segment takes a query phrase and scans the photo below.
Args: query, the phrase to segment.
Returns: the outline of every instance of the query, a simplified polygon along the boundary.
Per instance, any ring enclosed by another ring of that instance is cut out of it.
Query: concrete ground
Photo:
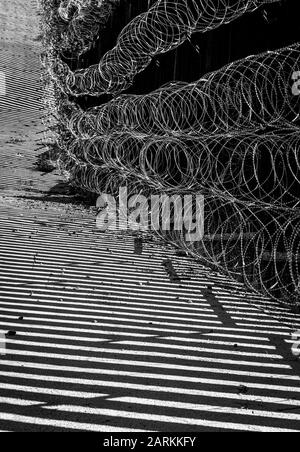
[[[300,362],[291,353],[292,333],[300,329],[300,317],[269,301],[247,292],[243,287],[183,256],[171,247],[163,246],[155,239],[141,241],[132,235],[101,233],[96,228],[94,211],[80,204],[77,198],[66,190],[58,173],[45,174],[36,170],[34,166],[42,133],[38,96],[32,105],[32,93],[38,87],[37,70],[32,70],[32,89],[25,90],[28,70],[18,77],[18,92],[13,89],[0,98],[0,256],[0,325],[2,349],[0,359],[0,431],[159,431],[163,432],[216,431],[300,431]],[[14,52],[7,42],[5,54],[0,52],[0,65],[14,70],[16,61],[7,57]],[[20,55],[28,51],[33,60],[31,68],[38,67],[36,56],[28,50],[27,43],[19,45]]]

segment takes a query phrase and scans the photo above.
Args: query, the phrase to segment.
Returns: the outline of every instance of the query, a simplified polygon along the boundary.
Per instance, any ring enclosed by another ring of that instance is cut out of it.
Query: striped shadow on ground
[[[6,354],[0,357],[0,429],[16,431],[224,431],[300,431],[300,408],[299,363],[294,360],[290,351],[291,332],[299,327],[299,319],[279,307],[268,308],[268,302],[234,288],[225,278],[211,272],[189,259],[176,256],[172,249],[162,249],[155,242],[143,243],[143,254],[135,254],[134,237],[102,234],[95,230],[94,218],[89,214],[65,212],[63,206],[52,211],[32,210],[26,211],[2,206],[0,216],[0,250],[2,258],[0,264],[0,329],[17,333],[6,338]],[[166,258],[171,259],[181,282],[171,282],[163,264]]]

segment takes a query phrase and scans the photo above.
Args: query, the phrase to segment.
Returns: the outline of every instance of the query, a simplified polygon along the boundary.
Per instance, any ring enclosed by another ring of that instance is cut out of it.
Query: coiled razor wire
[[[121,175],[131,176],[134,180],[147,181],[147,185],[153,190],[164,192],[196,192],[202,189],[207,189],[220,196],[251,206],[255,205],[265,209],[274,208],[286,212],[299,208],[300,178],[300,160],[298,150],[300,146],[300,133],[279,135],[275,134],[213,137],[158,137],[134,136],[128,133],[104,136],[90,139],[71,139],[66,150],[67,160],[75,165],[84,165],[88,172],[91,168],[110,169]],[[100,193],[104,188],[91,181],[91,191]]]
[[[65,63],[58,60],[53,76],[58,78],[64,92],[77,96],[90,95],[97,96],[101,94],[119,93],[132,86],[134,77],[148,66],[154,57],[176,48],[189,38],[196,32],[206,32],[237,19],[248,11],[253,11],[263,4],[276,2],[280,0],[163,0],[159,0],[145,13],[138,16],[129,23],[120,34],[116,47],[104,55],[99,64],[91,66],[87,69],[72,72]]]
[[[138,96],[122,95],[102,106],[93,108],[85,112],[68,103],[62,106],[61,114],[65,114],[68,129],[76,136],[90,137],[117,132],[127,131],[131,133],[151,135],[190,134],[213,135],[211,134],[242,133],[270,128],[299,129],[300,122],[299,109],[299,94],[293,90],[295,73],[300,69],[300,44],[254,56],[235,62],[218,71],[211,73],[192,83],[172,83],[148,95]]]
[[[300,243],[300,160],[299,156],[300,44],[246,58],[204,76],[194,83],[173,82],[147,95],[119,95],[106,104],[84,111],[68,98],[69,94],[82,95],[89,94],[118,93],[130,86],[135,75],[146,67],[154,56],[180,45],[194,31],[206,31],[234,19],[266,2],[224,0],[216,2],[204,2],[193,0],[166,1],[159,1],[145,13],[134,19],[121,33],[116,48],[103,57],[99,65],[73,73],[52,47],[48,51],[48,72],[51,78],[52,100],[48,102],[57,119],[57,143],[61,150],[60,165],[75,185],[95,193],[117,194],[120,186],[126,186],[130,194],[137,193],[176,196],[203,194],[205,198],[205,233],[203,238],[193,242],[188,241],[183,231],[168,231],[167,239],[208,264],[245,283],[255,291],[289,304],[299,303],[300,289],[299,247]],[[65,4],[60,11],[66,20],[72,16]],[[159,208],[163,209],[163,196],[159,198]],[[167,236],[158,228],[157,233]]]

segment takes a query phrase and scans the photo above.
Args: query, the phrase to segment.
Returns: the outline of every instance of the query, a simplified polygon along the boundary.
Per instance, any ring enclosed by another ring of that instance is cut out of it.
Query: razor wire
[[[279,0],[198,0],[159,0],[146,12],[133,19],[123,30],[118,39],[117,45],[103,56],[98,65],[93,65],[86,69],[71,71],[68,66],[58,58],[57,63],[58,67],[53,71],[53,75],[66,93],[76,96],[90,95],[95,96],[111,93],[117,94],[129,88],[133,83],[134,77],[148,66],[154,57],[167,52],[178,47],[196,32],[206,32],[235,20],[247,12],[253,11],[263,4],[275,3]]]
[[[84,111],[67,102],[61,105],[61,113],[64,117],[68,128],[75,136],[90,137],[116,132],[126,132],[149,135],[188,134],[200,134],[204,135],[234,133],[263,130],[267,128],[284,128],[298,130],[300,123],[299,109],[300,105],[300,81],[295,81],[295,76],[300,70],[300,44],[292,46],[234,62],[215,72],[211,73],[192,83],[171,83],[147,95],[139,96],[122,95],[103,105]]]
[[[172,84],[146,96],[120,96],[109,103],[85,112],[67,102],[62,106],[61,113],[68,128],[69,138],[65,151],[64,164],[72,180],[81,187],[96,193],[117,193],[118,187],[126,184],[132,192],[181,194],[192,193],[205,193],[206,202],[205,221],[205,238],[196,244],[187,243],[181,234],[167,235],[169,240],[236,278],[241,274],[248,287],[285,302],[299,299],[299,236],[293,231],[298,231],[300,182],[299,135],[299,113],[300,90],[294,88],[300,61],[299,44],[241,60],[206,76],[194,84]]]
[[[300,208],[300,158],[298,150],[300,146],[300,134],[295,132],[288,134],[272,134],[236,136],[198,137],[187,136],[183,137],[158,137],[134,136],[130,134],[117,134],[87,139],[71,139],[68,144],[67,155],[77,163],[87,164],[86,168],[97,167],[111,169],[135,180],[146,181],[149,188],[163,192],[196,192],[204,188],[223,197],[241,202],[247,205],[254,205],[266,208],[274,208],[284,211]],[[96,180],[92,191],[99,192]]]
[[[103,105],[86,110],[81,109],[70,99],[69,94],[83,95],[88,94],[118,93],[130,86],[135,75],[146,67],[154,56],[176,47],[189,37],[193,31],[206,31],[232,20],[247,11],[253,10],[265,2],[221,0],[217,2],[183,1],[158,1],[148,12],[137,17],[121,33],[116,47],[103,58],[99,65],[73,73],[54,52],[47,61],[55,100],[51,104],[58,120],[57,143],[61,150],[60,165],[72,183],[91,192],[117,194],[120,186],[127,186],[129,193],[181,195],[202,193],[205,197],[205,236],[195,242],[187,241],[182,231],[168,231],[167,240],[229,276],[244,282],[253,290],[289,304],[299,302],[300,294],[299,248],[300,244],[300,160],[299,156],[300,44],[245,58],[206,75],[194,83],[172,82],[147,95],[120,95]],[[169,26],[159,20],[163,17],[169,17]],[[166,239],[164,231],[156,230],[157,234]],[[71,9],[64,18],[71,20]],[[160,32],[151,26],[161,26]],[[134,56],[138,48],[139,58]],[[153,43],[155,52],[150,51]]]

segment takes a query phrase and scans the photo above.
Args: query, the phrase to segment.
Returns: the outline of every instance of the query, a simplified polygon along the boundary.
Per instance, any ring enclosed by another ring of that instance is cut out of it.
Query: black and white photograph
[[[0,431],[4,433],[92,433],[79,448],[94,451],[112,449],[131,450],[184,448],[202,450],[202,433],[256,432],[267,433],[300,433],[300,0],[0,0]]]

